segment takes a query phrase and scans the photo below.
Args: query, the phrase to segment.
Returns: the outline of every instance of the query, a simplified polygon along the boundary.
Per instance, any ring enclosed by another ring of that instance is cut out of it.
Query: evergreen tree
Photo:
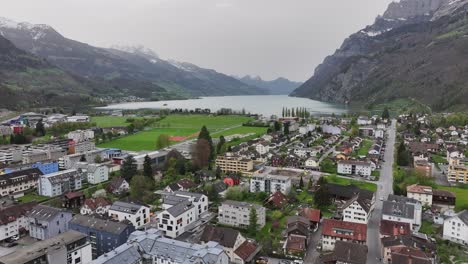
[[[86,162],[87,161],[85,156],[86,155],[82,154],[79,161],[82,162]]]
[[[382,113],[382,119],[389,119],[390,116],[389,111],[387,107],[385,107]]]
[[[312,177],[310,177],[308,182],[307,189],[307,190],[311,190],[313,188],[313,184]]]
[[[285,108],[283,106],[282,111],[282,117],[286,116],[285,115]]]
[[[128,181],[136,174],[137,170],[137,168],[136,161],[132,155],[128,155],[124,160],[121,166],[121,175],[124,179]]]
[[[219,142],[216,147],[216,153],[218,154],[222,154],[224,153],[223,148],[226,142],[225,137],[221,135],[219,139]]]
[[[199,140],[202,139],[206,140],[208,142],[210,151],[209,156],[209,162],[211,162],[214,158],[214,151],[213,142],[209,132],[206,127],[207,126],[203,126],[199,134],[198,138]]]
[[[300,177],[299,188],[301,189],[305,188],[304,187],[303,177],[302,176]]]
[[[331,205],[331,196],[328,189],[327,185],[324,184],[323,187],[321,184],[320,188],[316,191],[314,198],[314,202],[315,204],[318,208],[322,208]]]
[[[258,217],[256,209],[253,206],[250,210],[249,217],[249,224],[248,229],[252,234],[256,232],[258,227],[257,220],[258,222]]]
[[[397,165],[402,166],[409,166],[410,162],[410,155],[406,148],[404,144],[404,142],[401,142],[397,149]]]
[[[216,179],[220,179],[222,174],[222,172],[221,167],[217,166],[216,168],[215,175],[216,175]]]
[[[292,110],[291,116],[294,117],[295,117],[295,111],[293,107]]]
[[[46,133],[44,125],[42,121],[42,119],[38,121],[35,128],[35,132],[37,136],[44,136]]]
[[[286,135],[289,135],[290,131],[289,130],[289,122],[284,123],[283,127],[284,131],[285,136]]]
[[[144,158],[143,171],[143,175],[147,177],[152,179],[153,174],[153,170],[151,164],[151,160],[149,156],[147,154]]]
[[[274,125],[274,129],[276,133],[277,132],[281,130],[281,123],[277,121],[275,121]]]

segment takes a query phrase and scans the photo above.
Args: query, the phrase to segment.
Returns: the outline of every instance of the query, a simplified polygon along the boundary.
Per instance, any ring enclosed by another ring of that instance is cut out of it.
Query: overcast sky
[[[162,58],[189,62],[225,73],[236,75],[259,75],[266,80],[282,76],[299,81],[304,81],[312,75],[314,69],[324,58],[338,48],[346,37],[373,22],[376,16],[383,13],[390,0],[33,0],[1,0],[0,15],[14,20],[48,24],[67,37],[94,45],[105,47],[115,44],[137,45],[141,44],[154,50]]]

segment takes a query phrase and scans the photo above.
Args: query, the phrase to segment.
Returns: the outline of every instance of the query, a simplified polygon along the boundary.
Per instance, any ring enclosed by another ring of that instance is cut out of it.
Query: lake
[[[312,115],[329,114],[339,114],[347,112],[347,108],[343,105],[332,104],[304,98],[290,97],[286,95],[261,95],[257,96],[231,96],[209,97],[203,97],[199,99],[179,100],[148,102],[139,102],[115,104],[104,107],[99,107],[99,109],[141,109],[145,108],[156,109],[172,109],[179,108],[191,110],[198,108],[204,109],[209,108],[213,113],[222,108],[229,108],[233,110],[240,111],[244,108],[246,112],[267,116],[274,115],[281,116],[283,107],[296,108],[304,107],[309,110]]]

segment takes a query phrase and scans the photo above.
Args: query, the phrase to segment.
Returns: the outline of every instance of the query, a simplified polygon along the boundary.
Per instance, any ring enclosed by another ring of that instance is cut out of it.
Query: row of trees
[[[293,117],[308,118],[312,115],[310,113],[306,108],[302,107],[290,108],[283,107],[282,112],[282,117]]]

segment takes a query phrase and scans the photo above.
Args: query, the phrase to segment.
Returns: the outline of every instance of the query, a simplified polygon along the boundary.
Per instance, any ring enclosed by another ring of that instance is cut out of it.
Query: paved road
[[[348,139],[349,137],[346,136],[344,137],[336,143],[330,146],[328,150],[319,158],[318,163],[320,163],[326,158],[335,150],[335,146],[339,146],[342,142]]]
[[[388,135],[388,139],[386,143],[387,147],[385,151],[384,158],[385,161],[382,165],[380,179],[375,183],[379,186],[376,195],[376,201],[374,209],[368,224],[367,233],[367,243],[368,249],[367,264],[376,264],[381,263],[380,259],[381,257],[379,231],[379,226],[382,210],[382,201],[379,200],[383,196],[385,200],[389,194],[393,194],[393,173],[394,151],[395,140],[396,120],[392,120],[392,124],[387,131]]]
[[[310,240],[306,255],[304,259],[304,263],[316,263],[316,264],[320,263],[320,253],[316,248],[319,243],[319,241],[321,237],[322,230],[322,226],[320,225],[317,231],[312,234]]]

